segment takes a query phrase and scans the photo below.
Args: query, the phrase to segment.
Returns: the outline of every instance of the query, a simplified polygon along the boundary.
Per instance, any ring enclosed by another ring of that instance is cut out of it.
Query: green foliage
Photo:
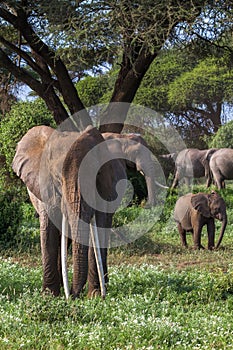
[[[195,55],[196,46],[191,44],[181,49],[174,49],[161,52],[153,63],[145,76],[135,97],[134,102],[150,108],[163,114],[182,136],[189,147],[198,147],[197,140],[201,140],[205,134],[209,135],[218,129],[222,121],[226,116],[221,113],[221,106],[225,103],[232,107],[233,72],[230,58],[228,53],[224,52],[220,56],[219,52],[215,52],[209,48],[207,52],[202,53],[202,55]],[[205,146],[201,143],[199,147]]]
[[[44,101],[39,98],[31,102],[19,102],[13,105],[10,111],[2,121],[1,119],[0,132],[0,154],[4,156],[7,166],[7,170],[11,172],[11,167],[12,161],[14,156],[17,143],[28,130],[34,126],[39,125],[55,125],[51,114],[46,107]]]
[[[214,349],[218,350],[231,348],[232,340],[232,321],[231,312],[233,304],[232,291],[232,281],[233,273],[231,265],[226,273],[219,271],[214,272],[191,269],[178,270],[144,263],[140,266],[123,264],[119,267],[110,267],[110,281],[107,297],[104,301],[100,299],[67,301],[63,297],[55,298],[40,295],[40,282],[41,268],[22,265],[9,259],[1,259],[0,309],[2,321],[0,325],[0,343],[1,349],[66,349],[70,350],[105,349],[135,349],[146,350],[153,349]]]
[[[210,141],[209,143],[209,147],[224,148],[233,148],[233,121],[231,121],[221,127]]]
[[[34,244],[38,243],[39,234],[39,221],[35,217],[35,211],[31,204],[27,202],[28,197],[26,191],[19,186],[17,187],[13,185],[7,188],[0,188],[0,214],[1,212],[0,221],[0,247],[9,248],[15,248],[20,249],[31,248]]]
[[[18,197],[20,192],[15,189],[0,189],[0,210],[1,214],[0,219],[0,245],[4,244],[4,246],[8,246],[9,242],[12,242],[18,227],[19,223],[21,219],[21,197],[22,196]]]
[[[227,54],[218,57],[216,53],[210,52],[207,57],[196,57],[191,50],[189,45],[182,49],[176,50],[173,49],[162,52],[152,64],[141,84],[134,101],[140,104],[162,112],[167,112],[184,111],[197,105],[206,104],[206,101],[212,103],[222,101],[232,102],[232,93],[228,93],[232,90],[233,72],[231,66],[231,62]]]
[[[199,62],[191,71],[186,71],[175,79],[173,82],[170,82],[168,93],[168,101],[173,109],[184,110],[188,108],[192,109],[192,105],[200,105],[208,101],[212,102],[229,100],[231,97],[224,93],[231,87],[232,90],[233,71],[228,68],[224,59],[221,59],[213,57],[209,57]]]
[[[86,107],[94,106],[95,105],[101,102],[101,97],[102,97],[110,87],[109,86],[108,78],[107,75],[100,75],[96,77],[88,76],[78,82],[76,86],[79,96]]]
[[[139,89],[135,97],[134,102],[139,104],[153,109],[157,111],[165,112],[170,110],[170,106],[168,102],[168,97],[169,87],[171,83],[185,71],[190,70],[190,63],[183,60],[180,56],[178,51],[173,50],[162,53],[158,57],[152,64],[150,68],[145,76]]]
[[[0,242],[1,246],[8,247],[19,246],[23,242],[24,247],[31,244],[38,239],[38,219],[35,223],[34,212],[30,204],[24,204],[28,199],[26,188],[19,179],[13,176],[13,171],[11,167],[12,162],[15,152],[17,143],[26,132],[33,126],[42,124],[53,125],[53,118],[45,106],[44,102],[40,98],[34,101],[30,102],[20,102],[13,105],[9,113],[1,120],[0,131],[0,204]]]

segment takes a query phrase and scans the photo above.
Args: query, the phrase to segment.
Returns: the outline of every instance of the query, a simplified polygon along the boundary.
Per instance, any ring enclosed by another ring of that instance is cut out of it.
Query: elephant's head
[[[146,142],[140,135],[132,134],[122,134],[104,133],[103,136],[106,140],[110,139],[117,138],[121,145],[122,158],[126,161],[126,166],[136,168],[136,170],[142,173],[145,177],[147,187],[148,195],[147,207],[156,205],[156,185],[164,188],[168,188],[160,184],[156,181],[157,172],[156,172],[154,160],[152,159],[152,155]],[[158,170],[161,171],[161,169]]]
[[[221,196],[217,193],[213,191],[212,193],[208,194],[200,193],[192,195],[191,199],[191,203],[193,207],[201,213],[204,217],[209,218],[213,218],[221,221],[222,225],[220,233],[216,247],[217,248],[219,247],[223,237],[227,223],[227,219],[226,206],[225,202]]]

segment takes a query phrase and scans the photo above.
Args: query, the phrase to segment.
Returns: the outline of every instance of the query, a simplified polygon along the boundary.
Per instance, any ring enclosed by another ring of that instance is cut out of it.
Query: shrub
[[[22,246],[27,247],[33,243],[37,240],[38,242],[39,222],[35,217],[35,211],[32,206],[27,200],[27,193],[20,188],[13,186],[10,188],[0,188],[0,214],[1,212],[0,221],[0,246],[6,248],[10,248]]]
[[[215,135],[210,142],[209,147],[218,148],[233,148],[233,121],[231,121],[221,127],[219,129]]]
[[[11,167],[12,162],[15,152],[16,146],[18,142],[27,131],[34,126],[39,125],[54,125],[54,121],[51,114],[46,107],[44,102],[39,98],[35,100],[30,102],[19,102],[13,105],[10,111],[6,116],[1,122],[0,131],[0,153],[5,159],[7,169],[10,173],[12,172]]]
[[[0,244],[6,247],[11,247],[19,243],[20,239],[23,241],[26,235],[33,235],[35,231],[34,217],[34,210],[30,209],[31,205],[28,203],[25,204],[28,200],[27,190],[20,180],[13,175],[13,171],[11,167],[12,161],[14,156],[17,143],[30,128],[37,125],[55,125],[51,114],[46,107],[43,100],[39,99],[29,102],[20,102],[13,105],[10,111],[2,121],[1,119],[0,132],[0,214]],[[27,206],[29,209],[25,210]]]

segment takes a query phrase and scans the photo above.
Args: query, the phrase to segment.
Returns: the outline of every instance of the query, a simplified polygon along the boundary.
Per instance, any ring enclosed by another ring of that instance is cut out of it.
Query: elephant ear
[[[210,211],[208,197],[203,193],[200,193],[192,195],[191,199],[191,203],[192,207],[198,211],[203,216],[209,218],[211,217],[211,213]]]
[[[20,178],[25,184],[30,191],[39,199],[41,200],[41,197],[39,185],[39,179],[40,163],[42,154],[46,143],[48,139],[51,135],[55,129],[45,126],[36,126],[29,130],[23,137],[19,142],[17,146],[16,153],[13,160],[12,167],[14,171]]]

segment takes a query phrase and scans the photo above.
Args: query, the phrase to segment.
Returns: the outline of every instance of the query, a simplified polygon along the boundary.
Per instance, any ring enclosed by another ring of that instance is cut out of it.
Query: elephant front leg
[[[177,224],[177,225],[180,236],[182,246],[187,247],[188,247],[186,237],[186,231],[185,231],[180,223]]]
[[[215,238],[215,228],[214,219],[212,218],[208,221],[207,225],[208,239],[208,248],[209,250],[213,250],[215,246],[215,242],[214,244]]]
[[[193,235],[194,249],[202,249],[200,248],[204,249],[204,248],[201,244],[201,237],[202,225],[201,227],[198,223],[198,226],[197,224],[195,228],[194,226]]]
[[[54,296],[58,296],[60,292],[61,278],[59,265],[60,263],[59,249],[60,245],[60,234],[58,229],[54,225],[48,217],[47,212],[42,212],[44,213],[40,213],[40,228],[41,250],[42,254],[43,276],[43,291],[49,290]]]
[[[171,188],[172,190],[177,187],[179,180],[179,174],[177,170],[175,174],[175,175]]]

